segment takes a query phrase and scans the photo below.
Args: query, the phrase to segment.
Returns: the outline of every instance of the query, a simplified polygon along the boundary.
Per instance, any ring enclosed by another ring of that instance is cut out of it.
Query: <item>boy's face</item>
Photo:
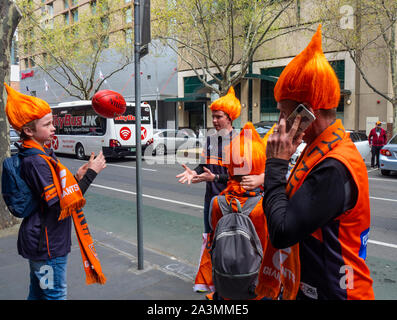
[[[219,131],[223,129],[228,129],[231,125],[231,121],[227,114],[224,112],[220,110],[215,110],[217,111],[212,111],[212,120],[214,127],[217,131]]]
[[[51,141],[54,136],[55,132],[55,128],[53,125],[53,118],[52,111],[36,121],[36,127],[34,131],[31,131],[31,137],[39,143],[43,145],[45,143],[49,141]]]

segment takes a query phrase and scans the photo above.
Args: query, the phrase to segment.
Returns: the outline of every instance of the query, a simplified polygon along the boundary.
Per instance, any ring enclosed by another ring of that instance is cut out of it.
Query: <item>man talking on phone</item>
[[[336,119],[336,111],[340,98],[340,86],[334,71],[326,59],[321,48],[321,24],[308,46],[288,64],[281,74],[275,87],[274,92],[280,114],[279,122],[267,142],[267,157],[265,175],[263,208],[267,219],[267,224],[271,242],[275,248],[280,248],[281,263],[287,259],[294,259],[294,263],[300,265],[300,273],[295,279],[299,284],[296,299],[375,299],[369,269],[365,262],[370,223],[370,212],[367,170],[360,155],[343,126],[341,120]],[[287,181],[285,177],[288,169],[288,161],[303,139],[308,144],[296,164]],[[316,117],[305,121],[312,121],[306,129],[300,130],[302,115],[297,108],[302,105]],[[288,118],[292,113],[294,119]]]

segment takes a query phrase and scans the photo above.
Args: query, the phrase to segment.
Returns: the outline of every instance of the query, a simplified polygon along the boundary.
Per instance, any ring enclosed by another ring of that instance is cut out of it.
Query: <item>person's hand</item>
[[[87,171],[89,166],[89,163],[92,162],[95,156],[94,152],[92,152],[90,158],[88,162],[87,162],[78,169],[76,174],[75,175],[76,180],[79,181],[83,178]]]
[[[93,151],[87,164],[87,169],[89,168],[93,170],[98,174],[104,169],[106,168],[106,161],[102,151],[95,157],[95,155]]]
[[[240,184],[244,189],[248,191],[253,190],[257,188],[262,185],[263,185],[264,181],[264,173],[263,173],[259,175],[253,175],[243,176],[241,181]]]
[[[187,180],[188,184],[190,184],[192,180],[196,175],[197,177],[197,172],[189,168],[184,164],[182,164],[182,167],[186,170],[182,173],[177,175],[176,178],[181,178],[177,181],[180,183],[184,184]]]
[[[304,134],[303,132],[295,136],[298,130],[301,119],[300,114],[295,119],[290,131],[286,132],[286,120],[283,118],[281,119],[279,124],[275,126],[273,134],[269,136],[266,149],[266,153],[267,159],[276,158],[280,159],[289,160],[300,144],[301,144]]]
[[[192,179],[192,183],[199,183],[205,181],[213,181],[215,178],[215,174],[212,173],[208,168],[204,167],[203,166],[204,171],[206,171],[199,175],[197,175]]]

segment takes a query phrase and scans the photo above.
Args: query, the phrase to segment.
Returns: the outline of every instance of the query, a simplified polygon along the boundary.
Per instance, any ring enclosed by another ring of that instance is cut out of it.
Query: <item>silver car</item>
[[[11,155],[13,155],[17,153],[18,152],[18,148],[13,144],[21,139],[20,138],[18,134],[14,129],[10,128],[10,145]]]
[[[350,137],[351,139],[354,143],[357,149],[361,155],[364,160],[366,159],[370,152],[369,141],[368,143],[368,138],[365,133],[357,131],[351,131],[347,130],[347,132],[350,132]]]
[[[192,131],[194,130],[186,129],[175,130],[171,129],[162,129],[158,130],[154,130],[153,139],[153,143],[150,148],[153,148],[153,155],[161,156],[167,154],[175,153],[181,146],[190,147],[196,147],[198,144],[198,140],[196,134]]]
[[[397,172],[397,134],[390,139],[390,140],[380,151],[379,159],[381,174],[384,175],[389,175],[393,171]]]

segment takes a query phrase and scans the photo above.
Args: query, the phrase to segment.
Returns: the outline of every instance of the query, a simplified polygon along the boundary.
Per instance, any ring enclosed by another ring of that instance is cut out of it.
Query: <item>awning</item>
[[[278,77],[272,76],[261,74],[247,73],[249,74],[245,74],[244,78],[247,79],[258,79],[270,81],[276,83],[278,81]]]
[[[192,96],[178,97],[174,98],[170,98],[164,99],[164,102],[205,102],[210,101],[210,98],[205,96],[191,95]]]

